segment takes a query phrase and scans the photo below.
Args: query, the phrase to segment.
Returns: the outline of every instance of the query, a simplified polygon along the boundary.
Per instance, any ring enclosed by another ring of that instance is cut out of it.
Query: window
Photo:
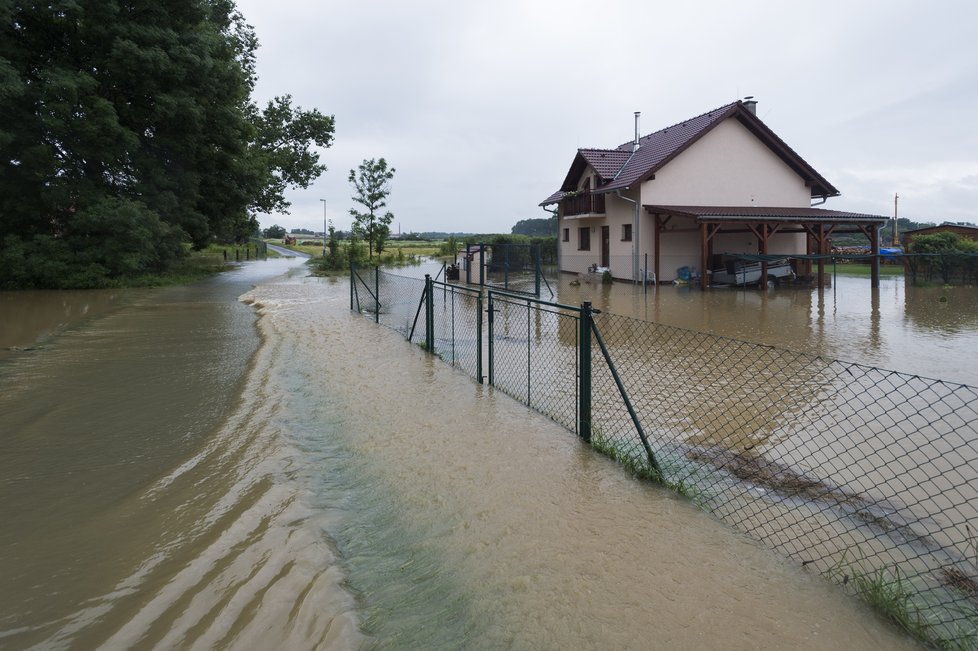
[[[623,224],[622,229],[622,241],[632,241],[632,224]]]
[[[562,241],[565,242],[569,242],[569,228],[564,228],[563,230],[563,234]]]
[[[579,250],[590,250],[590,236],[589,238],[590,231],[589,227],[579,227]]]

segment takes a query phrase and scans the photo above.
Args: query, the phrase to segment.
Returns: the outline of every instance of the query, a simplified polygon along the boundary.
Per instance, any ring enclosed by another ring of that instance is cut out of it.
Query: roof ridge
[[[722,106],[704,112],[696,116],[690,117],[670,125],[644,135],[640,136],[639,141],[657,134],[663,133],[671,129],[683,126],[690,122],[715,114],[720,115],[727,112],[740,103],[740,99]],[[634,144],[634,139],[622,144],[614,149],[621,150],[625,147],[632,147]]]
[[[607,148],[585,147],[580,147],[577,151],[589,151],[612,152],[620,152],[619,148]]]

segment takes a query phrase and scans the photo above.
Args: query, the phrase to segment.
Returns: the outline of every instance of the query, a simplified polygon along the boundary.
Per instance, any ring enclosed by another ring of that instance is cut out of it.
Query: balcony
[[[562,200],[563,212],[563,216],[594,215],[602,215],[606,213],[605,202],[605,196],[602,194],[594,194],[590,191],[584,191],[567,197]]]

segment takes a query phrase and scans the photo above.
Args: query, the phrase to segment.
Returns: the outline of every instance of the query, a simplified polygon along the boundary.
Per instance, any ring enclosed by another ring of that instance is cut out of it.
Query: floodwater
[[[978,372],[974,352],[978,347],[978,287],[907,287],[902,276],[881,278],[880,287],[873,291],[868,278],[837,276],[832,287],[819,289],[787,286],[769,289],[717,288],[705,292],[688,286],[649,287],[647,292],[630,283],[571,285],[576,276],[563,274],[554,289],[560,302],[575,306],[588,299],[598,308],[625,316],[806,353],[926,377],[978,386]]]
[[[192,287],[69,298],[60,294],[0,297],[1,334],[31,316],[42,339],[11,335],[0,363],[0,523],[0,648],[210,648],[585,649],[706,648],[741,649],[912,648],[914,644],[839,590],[743,537],[667,491],[631,479],[614,463],[583,446],[566,430],[349,311],[348,282],[309,278],[289,259],[254,263]]]

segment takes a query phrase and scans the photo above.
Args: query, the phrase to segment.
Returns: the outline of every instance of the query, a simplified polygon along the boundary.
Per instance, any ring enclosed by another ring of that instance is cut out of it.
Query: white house
[[[637,112],[635,139],[612,149],[579,149],[559,190],[539,205],[557,207],[560,270],[580,273],[596,266],[608,268],[615,279],[640,279],[647,269],[659,282],[674,280],[682,267],[700,275],[703,288],[709,285],[709,270],[719,265],[723,255],[759,255],[810,256],[793,261],[800,273],[811,273],[811,259],[827,252],[832,233],[864,232],[878,254],[878,230],[887,218],[811,207],[841,193],[806,162],[756,116],[756,102],[749,97],[640,137]],[[817,261],[821,283],[823,263]]]

